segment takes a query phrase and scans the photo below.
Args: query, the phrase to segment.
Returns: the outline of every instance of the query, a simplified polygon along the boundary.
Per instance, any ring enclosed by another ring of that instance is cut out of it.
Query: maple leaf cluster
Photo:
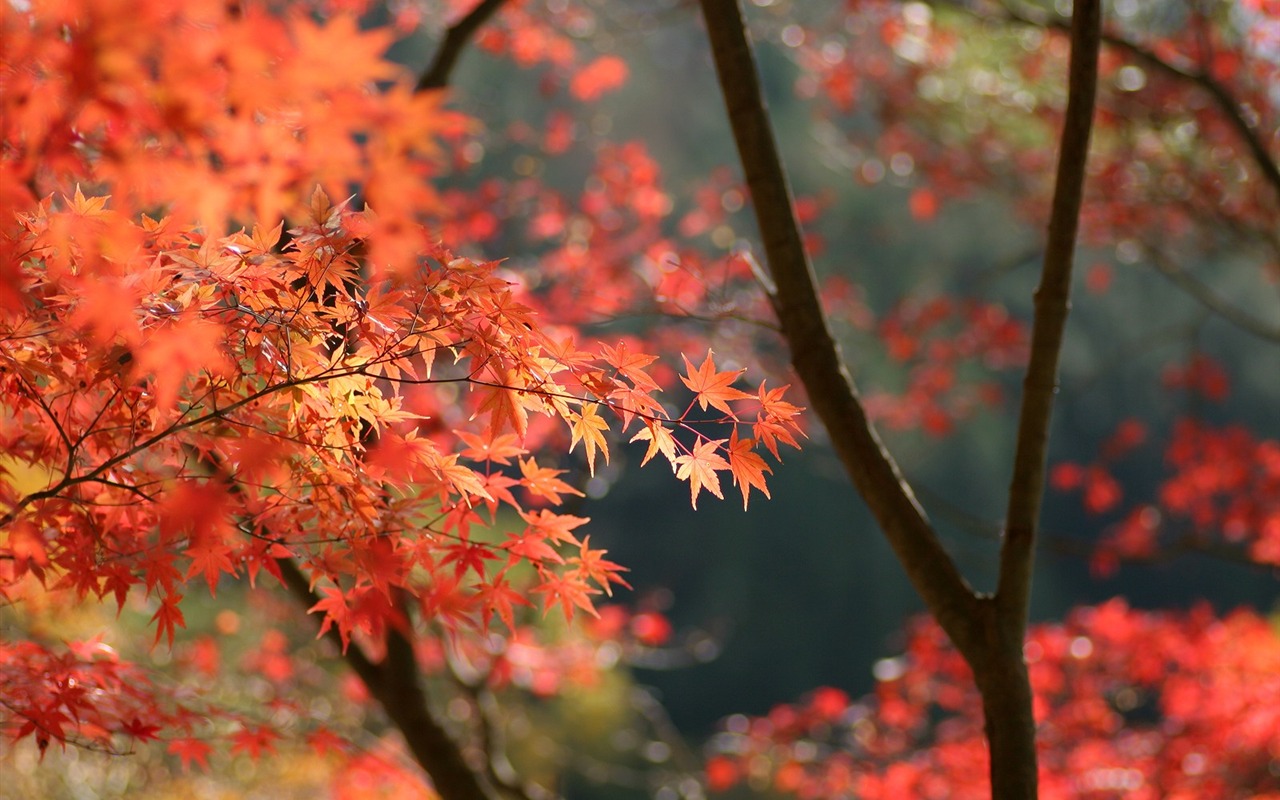
[[[1036,699],[1042,796],[1057,798],[1147,798],[1228,796],[1236,786],[1248,786],[1255,796],[1273,796],[1280,788],[1270,764],[1280,737],[1280,713],[1274,702],[1280,646],[1270,621],[1244,609],[1220,618],[1205,605],[1185,613],[1136,611],[1117,599],[1099,606],[1076,608],[1065,622],[1031,626],[1024,650]],[[816,689],[803,703],[778,706],[761,718],[731,717],[710,744],[705,776],[711,789],[723,791],[742,781],[806,799],[846,795],[869,798],[926,797],[982,798],[990,796],[980,702],[967,666],[934,624],[921,621],[913,626],[904,655],[876,663],[877,690],[857,701],[835,688]]]
[[[671,413],[656,397],[662,386],[648,371],[657,359],[626,343],[578,348],[571,328],[552,328],[499,264],[455,255],[430,228],[439,140],[462,135],[469,123],[429,93],[412,93],[402,72],[382,58],[392,34],[359,29],[351,13],[272,15],[252,4],[84,1],[15,8],[2,17],[6,59],[0,113],[6,145],[0,156],[0,448],[0,596],[12,603],[31,593],[65,592],[77,602],[146,603],[158,642],[171,647],[185,623],[182,600],[201,584],[213,595],[230,579],[275,588],[296,568],[308,584],[322,629],[375,652],[389,628],[411,625],[407,607],[447,632],[487,630],[493,617],[515,630],[521,606],[594,614],[595,599],[622,584],[622,570],[580,530],[589,519],[555,510],[565,497],[582,495],[548,448],[581,455],[592,474],[618,435],[647,443],[645,462],[659,455],[692,490],[723,496],[719,473],[728,472],[746,504],[752,489],[768,493],[763,453],[798,444],[800,408],[784,400],[785,388],[734,389],[744,369],[719,370],[710,351],[682,377],[693,398],[683,415]],[[36,667],[54,654],[3,642],[0,663],[33,673],[12,685],[32,698],[4,704],[4,730],[11,738],[121,735],[144,739],[174,718],[99,701],[94,720],[57,689],[58,671]],[[615,62],[603,61],[578,74],[572,92],[590,98],[624,79]],[[235,747],[254,756],[270,747],[271,730],[245,725]],[[360,210],[328,198],[355,185],[368,206]],[[199,747],[175,744],[184,760],[204,761]],[[226,235],[230,219],[259,221]],[[341,71],[328,63],[337,49],[346,53]],[[103,692],[122,682],[103,673]]]
[[[1112,575],[1123,562],[1152,561],[1184,552],[1228,552],[1258,564],[1280,564],[1280,444],[1238,425],[1220,425],[1190,414],[1175,420],[1161,454],[1165,472],[1149,498],[1125,506],[1126,495],[1114,473],[1121,460],[1132,455],[1148,438],[1147,426],[1135,419],[1122,420],[1101,447],[1094,462],[1061,461],[1050,472],[1050,485],[1060,492],[1079,492],[1084,509],[1092,517],[1120,516],[1106,526],[1090,560],[1095,573]],[[1222,402],[1229,394],[1229,382],[1221,365],[1199,353],[1185,365],[1166,369],[1166,383],[1172,388],[1182,388],[1206,400]]]

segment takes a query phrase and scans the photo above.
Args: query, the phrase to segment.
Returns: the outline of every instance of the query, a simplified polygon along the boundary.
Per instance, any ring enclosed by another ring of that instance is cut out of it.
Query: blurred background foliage
[[[873,665],[901,648],[904,623],[923,608],[817,429],[801,453],[789,453],[771,481],[772,497],[744,512],[732,499],[690,510],[686,489],[657,468],[639,469],[639,450],[619,449],[573,513],[591,517],[591,539],[631,570],[619,604],[669,618],[674,633],[663,647],[639,648],[587,683],[548,697],[518,689],[501,694],[511,757],[535,781],[559,775],[570,798],[654,795],[697,768],[696,745],[728,714],[758,714],[824,684],[862,695],[874,685]],[[211,701],[273,718],[300,714],[279,700],[285,680],[304,697],[308,716],[352,740],[369,760],[356,765],[282,740],[270,760],[221,755],[212,772],[184,771],[154,747],[124,757],[51,748],[41,769],[30,738],[1,757],[0,798],[215,798],[412,797],[426,790],[409,774],[385,767],[408,763],[387,743],[376,714],[366,714],[327,648],[292,607],[264,592],[226,585],[214,600],[193,591],[185,606],[188,630],[176,650],[148,649],[150,608],[132,599],[117,619],[110,607],[0,609],[3,632],[54,640],[101,634],[110,646],[161,668],[171,659],[198,662],[203,641],[216,641],[217,660],[246,670],[194,669]],[[970,297],[1004,305],[1017,318],[1028,320],[1042,232],[1017,214],[1019,199],[998,185],[942,204],[930,220],[913,213],[910,199],[922,176],[884,164],[867,143],[877,136],[875,114],[853,111],[838,137],[794,89],[802,71],[782,41],[789,16],[817,18],[824,4],[756,2],[765,86],[796,194],[823,206],[808,230],[823,239],[817,269],[855,283],[866,306],[879,316],[907,298]],[[1162,466],[1158,443],[1179,414],[1238,421],[1262,437],[1279,437],[1280,373],[1269,345],[1215,317],[1119,245],[1084,251],[1069,328],[1050,460],[1089,462],[1119,420],[1140,419],[1154,439],[1115,467],[1127,497],[1145,497],[1158,484]],[[604,97],[578,117],[575,147],[555,158],[510,133],[542,130],[554,108],[539,89],[539,75],[473,49],[466,54],[453,80],[453,105],[483,122],[474,165],[446,179],[448,187],[467,191],[491,179],[535,174],[547,185],[574,197],[591,171],[590,151],[607,140],[643,140],[675,204],[670,233],[711,171],[735,161],[695,7],[687,3],[593,3],[598,27],[580,32],[583,45],[622,56],[631,70],[627,90]],[[1036,570],[1033,617],[1053,620],[1073,606],[1125,595],[1135,607],[1184,608],[1205,598],[1220,610],[1243,604],[1270,611],[1277,597],[1275,577],[1265,568],[1195,555],[1151,565],[1125,565],[1108,577],[1090,573],[1088,547],[1118,515],[1086,515],[1078,495],[1049,492],[1043,514],[1046,535]],[[986,376],[999,382],[1005,403],[961,421],[949,435],[887,430],[883,434],[971,582],[988,588],[1009,471],[1017,370]],[[1163,368],[1202,351],[1223,364],[1235,385],[1227,400],[1214,406],[1163,385]],[[901,387],[905,371],[874,333],[846,326],[842,343],[864,389]],[[1275,286],[1261,286],[1247,247],[1226,241],[1213,264],[1218,288],[1246,307],[1274,300]],[[1011,30],[970,21],[970,43],[955,63],[955,81],[998,69],[1008,50],[1025,46]],[[939,118],[939,131],[963,134],[966,114],[978,114],[1030,141],[1047,135],[1041,120],[1009,107],[956,103]],[[503,218],[496,236],[480,245],[449,242],[467,255],[509,259],[515,269],[536,270],[538,253],[519,233],[523,222]],[[707,235],[721,248],[755,237],[747,210],[727,207],[727,222]],[[416,70],[438,44],[426,34],[397,44],[394,56]],[[263,657],[266,642],[292,657],[276,681]],[[1084,286],[1092,264],[1110,277],[1105,293]],[[1052,74],[1028,92],[1062,92]],[[607,341],[627,323],[589,331]]]

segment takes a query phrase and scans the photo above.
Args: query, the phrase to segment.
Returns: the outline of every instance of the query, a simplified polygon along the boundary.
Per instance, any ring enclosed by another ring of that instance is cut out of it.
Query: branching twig
[[[1234,326],[1250,334],[1272,342],[1280,342],[1280,325],[1271,324],[1233,305],[1191,274],[1157,251],[1149,249],[1146,254],[1158,271],[1207,310]]]
[[[453,69],[465,46],[478,30],[503,4],[506,0],[482,0],[470,12],[453,25],[448,28],[441,46],[432,62],[420,77],[416,85],[416,91],[420,92],[447,87]]]
[[[1179,80],[1188,82],[1200,88],[1210,96],[1240,138],[1263,177],[1280,198],[1280,166],[1264,144],[1263,136],[1246,116],[1239,103],[1226,86],[1206,70],[1178,64],[1160,56],[1152,50],[1111,31],[1102,34],[1102,41],[1107,45],[1127,54],[1147,67]],[[1003,10],[1007,20],[1043,28],[1066,30],[1071,26],[1068,20],[1030,8],[1014,9],[1004,5]],[[950,4],[981,16],[982,12],[970,7],[968,3],[949,0]]]

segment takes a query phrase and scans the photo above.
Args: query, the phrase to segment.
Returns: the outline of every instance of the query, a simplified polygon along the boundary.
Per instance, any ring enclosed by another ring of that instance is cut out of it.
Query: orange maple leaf
[[[645,426],[632,437],[631,442],[646,440],[650,443],[641,463],[642,467],[655,455],[660,452],[666,457],[668,461],[674,464],[676,460],[676,442],[670,431],[660,422],[645,420]]]
[[[211,597],[216,597],[216,586],[223,571],[234,576],[238,572],[231,558],[231,551],[216,530],[193,536],[190,547],[183,553],[191,559],[191,564],[186,575],[187,579],[197,574],[203,574],[210,589]]]
[[[589,546],[590,537],[586,536],[580,545],[580,555],[569,559],[570,563],[576,564],[579,570],[585,577],[599,585],[607,595],[612,596],[611,583],[617,583],[627,588],[633,588],[617,573],[627,571],[625,567],[603,558],[607,551],[603,549],[592,550]]]
[[[658,390],[659,384],[643,370],[657,360],[656,356],[640,353],[632,353],[625,341],[619,341],[617,348],[606,346],[602,347],[604,359],[622,375],[629,379],[637,389],[648,391]]]
[[[691,454],[679,456],[675,461],[677,468],[677,479],[690,481],[692,507],[696,510],[696,501],[701,489],[705,488],[718,498],[724,499],[716,471],[730,469],[730,464],[716,452],[726,440],[705,440],[695,446]]]
[[[746,370],[717,372],[713,358],[713,352],[709,350],[702,364],[696,369],[687,357],[682,356],[685,364],[688,377],[681,376],[681,379],[689,389],[696,393],[699,406],[704,411],[708,405],[724,412],[732,418],[737,419],[729,405],[729,401],[751,398],[753,396],[731,386]]]
[[[222,349],[227,338],[223,325],[192,315],[184,315],[175,323],[153,329],[138,349],[134,372],[138,376],[154,374],[156,405],[159,409],[170,410],[176,405],[180,389],[190,374],[203,371],[213,374],[223,374],[232,370],[232,365]]]
[[[759,489],[766,497],[770,497],[764,474],[772,471],[761,457],[754,451],[756,441],[751,438],[739,439],[736,429],[731,434],[728,451],[728,461],[735,485],[740,489],[743,497],[744,512],[747,508],[749,491],[753,486]]]
[[[585,403],[580,414],[570,413],[571,441],[569,452],[572,452],[578,442],[583,442],[588,462],[590,474],[594,476],[594,462],[597,448],[602,452],[606,463],[610,460],[606,441],[601,431],[608,430],[608,423],[596,413],[599,405],[595,403]]]
[[[569,494],[579,496],[584,496],[582,492],[557,477],[567,471],[543,467],[539,467],[534,456],[527,459],[520,459],[519,463],[522,474],[520,484],[532,493],[550,500],[555,505],[559,505],[561,501],[560,494]]]
[[[567,621],[571,620],[575,606],[595,617],[599,616],[589,596],[602,593],[597,589],[589,586],[579,572],[562,575],[548,571],[543,576],[543,583],[533,588],[533,592],[547,594],[546,605],[547,612],[556,605],[560,605]]]

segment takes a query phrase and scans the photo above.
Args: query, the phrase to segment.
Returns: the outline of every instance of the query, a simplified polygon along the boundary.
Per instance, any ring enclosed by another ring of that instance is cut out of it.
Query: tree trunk
[[[738,0],[700,0],[717,74],[760,231],[769,276],[763,279],[799,377],[850,478],[872,512],[926,606],[972,668],[982,701],[989,748],[992,797],[998,800],[1032,800],[1038,796],[1038,778],[1033,697],[1021,648],[1026,634],[1035,539],[1043,491],[1049,426],[1056,384],[1057,362],[1069,304],[1069,287],[1094,102],[1100,23],[1099,0],[1075,0],[1068,100],[1041,284],[1037,293],[1031,357],[1024,386],[997,591],[993,597],[976,593],[960,574],[868,418],[851,375],[840,354],[817,296],[815,273],[805,251]]]
[[[429,701],[419,682],[421,677],[411,641],[393,627],[387,631],[387,655],[381,663],[371,662],[356,644],[348,645],[343,652],[344,659],[378,702],[392,723],[404,738],[410,752],[428,775],[437,793],[445,800],[499,800],[500,796],[480,770],[467,764],[460,746],[434,715]],[[308,579],[291,559],[277,559],[285,583],[305,610],[319,600],[311,590]],[[343,644],[336,628],[332,627],[324,634],[340,648]]]

